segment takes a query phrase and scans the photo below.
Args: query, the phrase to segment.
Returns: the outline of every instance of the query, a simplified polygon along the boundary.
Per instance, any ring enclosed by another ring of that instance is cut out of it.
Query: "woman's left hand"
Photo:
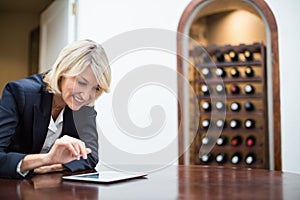
[[[34,173],[39,174],[43,174],[51,172],[58,172],[68,169],[61,164],[51,164],[53,165],[44,166],[34,169]]]

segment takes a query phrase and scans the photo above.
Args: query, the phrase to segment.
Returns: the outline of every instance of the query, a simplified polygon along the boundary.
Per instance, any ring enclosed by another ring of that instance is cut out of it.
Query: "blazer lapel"
[[[66,134],[73,137],[78,138],[77,128],[74,122],[74,112],[67,106],[66,106],[64,114],[63,125],[62,135],[66,135]]]
[[[33,142],[32,151],[35,153],[39,153],[41,150],[45,140],[48,131],[48,127],[50,120],[51,113],[52,97],[53,95],[49,93],[42,93],[41,96],[41,101],[40,105],[35,104],[34,106],[33,127]]]

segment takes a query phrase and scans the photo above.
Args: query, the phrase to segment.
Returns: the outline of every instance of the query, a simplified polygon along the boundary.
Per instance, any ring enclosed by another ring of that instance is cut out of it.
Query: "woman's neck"
[[[51,111],[52,117],[55,121],[61,111],[65,106],[66,104],[63,100],[61,96],[62,95],[53,95],[52,106],[52,113]]]

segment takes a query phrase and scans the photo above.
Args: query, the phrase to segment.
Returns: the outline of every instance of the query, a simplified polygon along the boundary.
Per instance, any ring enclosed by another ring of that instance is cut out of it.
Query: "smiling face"
[[[94,73],[90,67],[87,67],[82,73],[75,77],[62,77],[61,82],[61,90],[62,98],[67,105],[73,110],[78,110],[83,106],[87,105],[94,101],[100,94],[100,89],[95,77]]]

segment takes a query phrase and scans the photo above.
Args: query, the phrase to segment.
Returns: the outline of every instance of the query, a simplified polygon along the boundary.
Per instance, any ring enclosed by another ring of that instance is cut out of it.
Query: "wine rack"
[[[192,80],[193,86],[198,98],[200,109],[200,119],[194,119],[195,123],[199,121],[197,130],[192,130],[197,133],[193,144],[190,149],[190,161],[192,164],[207,165],[217,165],[256,168],[268,168],[269,164],[268,153],[268,122],[266,77],[265,54],[265,48],[263,44],[259,43],[248,44],[250,45],[241,44],[235,46],[231,45],[217,46],[215,45],[203,47],[210,57],[203,57],[203,52],[196,47],[190,51],[190,53],[198,70],[194,70]],[[213,130],[222,129],[221,134],[210,152],[204,155],[199,154],[200,147],[209,143],[210,137],[207,133],[208,127]],[[218,119],[218,112],[226,112],[225,120]],[[217,98],[222,94],[225,95],[227,101],[223,102]],[[211,119],[213,109],[216,114],[216,119]],[[221,77],[222,83],[218,82]],[[212,99],[215,99],[214,104]]]

